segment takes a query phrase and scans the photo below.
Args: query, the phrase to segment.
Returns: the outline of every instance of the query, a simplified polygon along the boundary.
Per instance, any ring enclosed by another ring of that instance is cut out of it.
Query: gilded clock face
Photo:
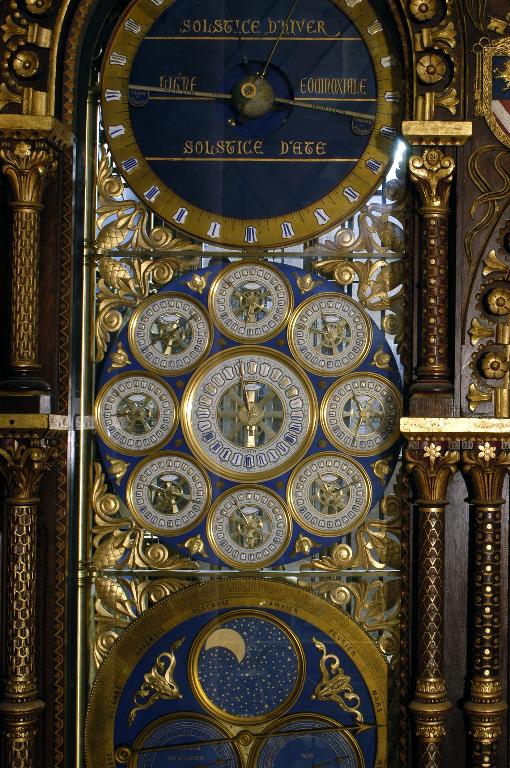
[[[151,296],[139,305],[130,320],[129,335],[129,343],[137,360],[146,368],[156,373],[175,375],[186,372],[195,367],[208,352],[212,342],[212,328],[205,309],[193,298],[183,294],[167,292]]]
[[[286,548],[291,537],[292,523],[285,504],[277,494],[261,486],[236,486],[223,494],[215,501],[208,515],[207,530],[209,541],[220,558],[230,565],[243,569],[262,568],[276,561]]]
[[[351,215],[381,182],[397,132],[401,86],[397,59],[391,52],[383,21],[368,0],[358,3],[335,0],[302,0],[295,9],[287,0],[236,0],[234,11],[215,0],[135,0],[120,20],[107,47],[101,81],[103,119],[106,135],[119,169],[138,196],[163,218],[194,237],[227,246],[276,247],[318,236]]]
[[[315,432],[317,420],[317,403],[315,393],[310,381],[290,359],[268,347],[239,347],[213,356],[192,377],[184,393],[182,403],[182,427],[186,442],[207,468],[220,475],[238,481],[256,481],[274,477],[293,465],[307,450]]]
[[[209,296],[209,305],[210,311],[218,328],[231,339],[252,343],[257,343],[273,337],[283,328],[292,309],[293,299],[292,291],[288,282],[282,273],[261,261],[247,262],[243,260],[228,267],[217,276],[212,285]]]
[[[287,489],[288,502],[293,515],[300,524],[310,532],[324,536],[341,536],[353,529],[363,520],[370,508],[371,496],[371,485],[367,474],[361,465],[349,458],[332,452],[314,454],[299,464],[290,477]]]
[[[194,527],[204,515],[210,500],[210,482],[208,476],[191,457],[176,452],[168,453],[152,454],[136,466],[128,481],[127,496],[129,506],[136,519],[147,529],[163,535],[177,535]]]
[[[382,452],[395,443],[399,436],[399,421],[401,413],[401,395],[395,386],[387,379],[377,374],[363,373],[351,373],[334,383],[328,391],[321,404],[321,420],[324,431],[332,443],[341,450],[355,455],[368,456]]]
[[[118,375],[105,384],[98,394],[95,407],[96,428],[100,436],[108,446],[123,453],[138,455],[159,448],[169,440],[177,424],[177,402],[172,390],[160,378],[147,374],[139,372]]]
[[[360,364],[366,356],[372,342],[372,322],[359,303],[344,294],[338,293],[325,293],[319,296],[313,296],[302,303],[293,315],[289,324],[288,335],[289,346],[293,354],[306,369],[323,376],[338,376],[351,370]]]
[[[267,733],[266,737],[259,740],[259,746],[250,756],[249,768],[282,768],[306,766],[310,765],[307,756],[311,756],[314,766],[349,768],[364,768],[365,764],[361,750],[353,735],[331,718],[308,714],[297,714],[282,718],[266,729]]]

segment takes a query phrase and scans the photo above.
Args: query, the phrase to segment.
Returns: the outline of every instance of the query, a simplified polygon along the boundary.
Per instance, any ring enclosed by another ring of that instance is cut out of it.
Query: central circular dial
[[[197,457],[213,472],[233,480],[255,481],[274,477],[292,466],[307,450],[315,432],[317,420],[317,400],[311,383],[294,362],[274,350],[255,346],[235,349],[213,356],[191,379],[183,395],[182,410],[182,427],[186,441]]]

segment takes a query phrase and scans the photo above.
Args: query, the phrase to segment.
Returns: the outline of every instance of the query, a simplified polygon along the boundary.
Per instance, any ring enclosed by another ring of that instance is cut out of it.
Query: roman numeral
[[[366,161],[366,166],[370,171],[376,175],[379,173],[382,167],[382,162],[376,160],[372,158],[371,158]]]
[[[329,215],[321,208],[314,210],[314,215],[316,219],[318,224],[322,226],[326,224],[330,219]]]
[[[294,231],[291,224],[288,222],[282,222],[281,224],[282,234],[282,238],[285,239],[289,238],[294,236]]]
[[[109,60],[110,65],[115,65],[124,66],[128,60],[126,56],[117,52],[113,51],[110,55]]]
[[[123,168],[125,172],[129,173],[135,168],[138,166],[138,160],[134,157],[132,157],[122,162],[122,168]]]
[[[375,20],[373,23],[368,26],[367,27],[367,32],[371,35],[375,35],[375,34],[380,32],[383,30],[383,26],[381,22],[379,20]]]
[[[245,239],[244,237],[245,242],[250,243],[257,242],[257,229],[253,226],[247,226],[245,230]]]
[[[141,25],[131,18],[128,18],[125,23],[124,26],[126,30],[134,34],[139,34],[139,33],[141,29]]]
[[[380,62],[383,68],[387,68],[396,66],[397,62],[397,58],[393,55],[389,55],[380,59]]]
[[[397,134],[396,129],[392,128],[388,126],[382,126],[380,130],[381,135],[391,139],[395,139]]]
[[[145,198],[150,202],[152,202],[160,192],[159,188],[157,186],[153,185],[147,191],[143,193]]]
[[[104,93],[104,97],[107,102],[111,101],[120,100],[121,98],[121,94],[120,90],[116,90],[107,88]]]
[[[357,201],[359,199],[360,195],[355,189],[349,186],[348,185],[343,191],[344,196],[352,203]]]
[[[116,137],[124,134],[125,132],[125,127],[122,125],[113,125],[108,127],[108,132],[111,138],[116,138]]]
[[[220,235],[220,231],[221,227],[219,223],[215,221],[211,221],[210,224],[209,228],[207,232],[207,236],[213,238],[218,238]]]
[[[398,103],[401,101],[401,94],[398,90],[393,92],[385,92],[385,99],[387,102],[391,102]]]
[[[177,211],[173,216],[173,220],[180,224],[184,222],[188,214],[188,209],[182,207],[177,210]]]

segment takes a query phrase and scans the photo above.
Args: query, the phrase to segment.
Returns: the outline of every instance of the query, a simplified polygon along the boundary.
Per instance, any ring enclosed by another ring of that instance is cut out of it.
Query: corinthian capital
[[[41,205],[42,198],[46,184],[50,181],[56,171],[57,163],[57,153],[54,147],[44,138],[29,138],[14,135],[8,138],[3,138],[0,148],[0,161],[3,172],[10,181],[14,202],[37,206]]]
[[[448,204],[455,165],[454,159],[444,154],[440,149],[433,147],[426,147],[420,155],[412,155],[409,160],[410,175],[420,194],[425,208],[434,210],[438,212],[446,212]]]

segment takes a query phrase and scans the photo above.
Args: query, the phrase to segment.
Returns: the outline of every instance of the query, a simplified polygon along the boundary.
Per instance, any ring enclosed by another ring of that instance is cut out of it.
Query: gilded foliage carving
[[[95,249],[99,253],[112,251],[122,246],[123,250],[141,250],[159,253],[186,251],[200,251],[200,247],[187,239],[176,236],[173,230],[163,225],[150,228],[150,213],[143,203],[125,197],[126,188],[122,179],[115,170],[106,146],[100,152],[97,184],[98,192],[97,219],[96,224],[98,230],[95,243]],[[188,261],[188,267],[193,265]]]
[[[494,441],[487,438],[476,443],[472,449],[462,451],[462,470],[469,477],[473,487],[474,498],[486,500],[500,500],[503,492],[503,484],[510,467],[510,452],[500,450],[500,441]]]
[[[315,646],[322,654],[319,664],[321,675],[321,680],[316,686],[312,698],[322,701],[329,701],[335,703],[345,712],[353,715],[356,723],[363,723],[363,716],[360,710],[361,702],[359,695],[354,692],[350,677],[346,675],[337,656],[327,653],[325,644],[315,638],[312,638]]]
[[[92,566],[94,570],[113,569],[128,569],[136,567],[171,570],[177,569],[192,570],[198,568],[198,564],[183,556],[171,553],[165,545],[161,544],[157,536],[149,536],[130,516],[122,517],[119,498],[108,491],[101,465],[95,461],[94,466],[94,480],[92,496],[92,503],[94,514]]]
[[[453,158],[444,154],[440,149],[433,147],[424,149],[421,155],[412,155],[409,160],[410,177],[419,191],[424,207],[440,211],[446,209],[448,204],[455,166],[455,162]]]
[[[57,447],[51,444],[46,440],[35,435],[26,434],[11,438],[5,438],[0,443],[0,473],[5,479],[10,499],[33,501],[38,494],[40,482],[45,471],[50,467],[57,455]]]
[[[400,544],[398,540],[401,524],[401,512],[400,503],[397,496],[388,496],[381,501],[381,510],[385,519],[372,519],[366,521],[355,530],[355,535],[356,546],[354,550],[350,545],[343,543],[337,543],[332,546],[329,554],[314,559],[303,567],[332,572],[348,568],[362,568],[367,569],[374,568],[381,570],[388,567],[395,568],[400,567]]]
[[[365,631],[372,636],[377,643],[382,652],[392,659],[399,649],[400,618],[400,580],[377,578],[369,580],[362,578],[355,581],[339,580],[329,580],[311,581],[303,578],[299,581],[300,585],[317,593],[325,596],[334,603],[350,613]]]
[[[134,706],[128,714],[128,724],[132,725],[138,712],[147,709],[157,702],[163,700],[174,700],[182,698],[179,687],[174,679],[174,672],[177,662],[175,653],[184,641],[186,637],[182,637],[172,643],[169,651],[159,654],[151,670],[144,674],[143,683],[133,697]]]
[[[95,578],[94,618],[96,631],[96,635],[94,647],[94,661],[98,667],[115,641],[136,617],[162,599],[184,587],[188,583],[183,579],[167,577],[153,580],[134,577],[129,578],[121,576],[102,575]]]
[[[3,172],[9,180],[15,201],[29,204],[40,205],[46,184],[54,176],[57,166],[57,160],[56,151],[43,139],[29,139],[15,137],[9,140],[4,140],[0,149],[0,158]]]

